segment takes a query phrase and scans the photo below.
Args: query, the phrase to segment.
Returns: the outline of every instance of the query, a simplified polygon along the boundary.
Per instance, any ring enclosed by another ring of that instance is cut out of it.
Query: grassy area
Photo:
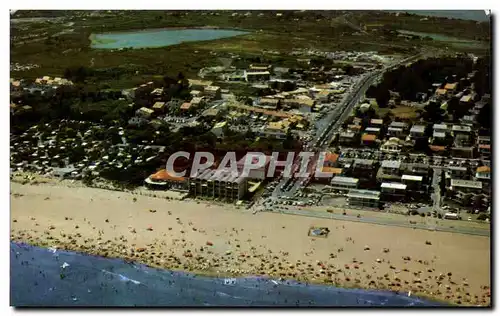
[[[16,77],[33,78],[44,75],[61,76],[66,68],[82,66],[105,70],[109,69],[118,70],[119,74],[116,78],[94,78],[95,84],[104,84],[114,88],[132,87],[140,79],[158,75],[176,75],[181,72],[190,77],[195,77],[200,68],[219,65],[218,59],[228,53],[235,53],[243,57],[250,56],[264,56],[263,50],[278,51],[280,55],[265,54],[267,58],[277,65],[288,67],[296,65],[296,58],[288,55],[293,49],[377,51],[381,53],[394,54],[406,54],[416,49],[421,50],[423,45],[439,45],[432,41],[429,43],[409,41],[398,38],[387,38],[377,33],[361,32],[354,26],[346,22],[341,11],[312,11],[300,12],[286,11],[279,18],[274,11],[253,12],[247,17],[240,11],[236,17],[233,12],[223,11],[196,11],[184,12],[162,11],[102,11],[98,13],[87,11],[50,12],[45,14],[60,18],[26,23],[11,23],[11,62],[24,64],[29,63],[39,64],[40,68],[23,71],[14,72],[10,75]],[[252,33],[246,35],[210,41],[193,42],[159,48],[114,50],[91,49],[91,34],[116,31],[139,30],[149,28],[182,27],[205,27],[207,26],[247,30]],[[410,24],[412,30],[425,31],[417,26],[420,22],[412,17],[403,19]],[[19,16],[40,16],[44,13],[18,11]],[[390,14],[383,14],[383,24],[396,18]],[[483,26],[466,31],[468,34],[475,31],[481,37]],[[365,15],[352,12],[348,15],[360,16],[369,20]],[[456,26],[462,24],[456,21]]]

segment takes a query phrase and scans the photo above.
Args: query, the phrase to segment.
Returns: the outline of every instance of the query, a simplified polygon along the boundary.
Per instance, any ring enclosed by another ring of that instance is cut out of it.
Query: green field
[[[416,50],[421,51],[427,46],[440,48],[446,46],[436,41],[412,41],[384,35],[380,30],[376,32],[359,31],[357,20],[364,14],[351,12],[347,14],[340,11],[313,11],[299,12],[287,11],[278,17],[274,11],[253,12],[247,17],[240,11],[236,17],[229,11],[195,11],[183,12],[161,11],[106,11],[97,13],[88,11],[54,11],[48,12],[18,11],[19,17],[49,15],[58,17],[44,21],[36,20],[31,22],[11,23],[11,63],[38,64],[39,68],[10,73],[12,77],[32,79],[41,75],[62,76],[67,68],[84,66],[99,70],[103,76],[89,78],[89,84],[114,88],[132,87],[143,79],[155,76],[174,75],[181,72],[190,77],[196,76],[200,68],[220,65],[220,58],[235,54],[243,59],[259,57],[267,62],[286,67],[295,66],[297,57],[288,55],[292,50],[303,48],[319,50],[374,51],[384,54],[410,54]],[[91,49],[91,34],[118,31],[173,27],[203,27],[207,26],[251,30],[252,34],[211,41],[193,42],[159,48],[110,50]],[[408,17],[403,25],[407,29],[423,30],[414,17]],[[393,27],[387,21],[394,20],[394,16],[386,13],[377,18],[389,29]],[[474,31],[477,37],[484,37],[484,27],[467,29],[468,38]],[[278,54],[265,54],[264,51],[274,51]],[[109,71],[113,73],[112,78],[105,74]]]

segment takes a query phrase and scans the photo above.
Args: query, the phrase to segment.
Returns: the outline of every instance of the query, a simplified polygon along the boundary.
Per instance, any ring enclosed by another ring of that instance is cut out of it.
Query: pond
[[[153,29],[151,30],[143,30],[131,32],[118,32],[98,34],[93,34],[90,36],[92,48],[107,49],[132,48],[149,48],[169,46],[179,44],[184,42],[205,41],[232,37],[247,34],[250,32],[225,29]]]
[[[407,35],[414,35],[424,37],[429,36],[432,40],[450,43],[450,45],[457,46],[484,46],[487,44],[484,42],[478,41],[458,38],[449,36],[442,34],[429,33],[412,31],[404,30],[397,30],[399,33]]]

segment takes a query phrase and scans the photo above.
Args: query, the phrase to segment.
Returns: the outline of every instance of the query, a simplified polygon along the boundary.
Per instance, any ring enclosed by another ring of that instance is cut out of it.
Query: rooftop
[[[405,128],[407,125],[407,123],[401,122],[397,122],[393,121],[395,122],[391,122],[390,126],[389,124],[390,127],[401,128]]]
[[[377,125],[383,125],[383,120],[381,119],[371,119],[370,122],[370,124]]]
[[[153,174],[148,177],[152,180],[157,181],[174,181],[181,182],[186,181],[186,178],[182,177],[178,177],[170,175],[170,173],[164,169],[162,169]]]
[[[401,178],[401,180],[417,181],[421,182],[423,179],[423,177],[422,176],[408,175],[403,175]]]
[[[451,179],[451,186],[454,187],[473,188],[477,189],[481,189],[482,187],[482,182],[478,181],[465,180],[457,179]]]
[[[191,106],[191,103],[187,102],[185,103],[183,103],[180,107],[180,109],[184,110],[188,110]]]
[[[362,141],[375,141],[377,138],[377,136],[372,134],[363,134],[361,138]]]
[[[476,171],[478,173],[490,173],[491,171],[490,167],[486,166],[480,166],[482,167],[478,167]]]
[[[384,168],[399,169],[401,166],[401,162],[396,160],[386,160],[382,161],[381,167]]]
[[[426,126],[424,125],[413,125],[411,129],[410,130],[411,133],[424,133],[425,131]]]
[[[364,130],[367,132],[380,132],[380,128],[376,127],[368,127]]]
[[[390,183],[386,182],[381,184],[381,188],[395,189],[400,190],[405,190],[407,186],[407,185],[400,183]]]
[[[434,131],[436,129],[441,129],[448,130],[448,126],[445,124],[434,124],[433,127]]]
[[[356,178],[339,176],[337,175],[336,177],[335,175],[331,181],[332,186],[333,185],[338,184],[357,184],[359,181],[360,180]]]
[[[469,126],[457,125],[453,125],[452,130],[452,131],[457,132],[471,132],[471,127]]]
[[[457,87],[457,83],[449,83],[445,85],[444,88],[444,89],[449,90],[453,90]]]
[[[354,166],[359,165],[370,165],[370,166],[374,164],[374,160],[368,159],[355,159],[354,162]]]
[[[379,200],[380,196],[380,192],[376,191],[368,190],[352,189],[348,191],[347,197],[352,198],[358,198],[375,200]]]

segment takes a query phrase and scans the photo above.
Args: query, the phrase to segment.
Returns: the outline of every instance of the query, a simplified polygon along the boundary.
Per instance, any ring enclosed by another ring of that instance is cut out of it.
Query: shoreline
[[[140,262],[130,262],[126,261],[121,257],[104,257],[97,255],[92,255],[84,252],[62,249],[57,249],[57,252],[62,251],[69,255],[88,256],[113,260],[117,260],[121,263],[130,264],[137,268],[146,267],[146,268],[157,269],[161,272],[172,273],[191,276],[198,276],[207,278],[220,279],[231,278],[246,279],[250,280],[255,279],[265,280],[280,282],[275,284],[285,284],[295,286],[308,286],[312,285],[317,286],[324,286],[332,288],[341,292],[345,292],[362,291],[366,294],[379,294],[394,295],[404,297],[412,297],[409,299],[418,300],[424,300],[430,303],[443,304],[446,306],[458,306],[455,304],[451,304],[443,300],[437,300],[431,297],[414,295],[409,295],[405,292],[400,292],[383,289],[370,289],[354,287],[343,287],[339,285],[332,284],[328,284],[321,282],[316,282],[298,281],[294,279],[281,279],[275,278],[265,275],[239,275],[217,274],[204,271],[190,271],[166,269],[162,267],[151,266]],[[49,251],[49,248],[43,247],[22,242],[17,242],[11,241],[11,246],[15,245],[18,247],[37,247]]]
[[[191,201],[175,201],[143,196],[117,191],[46,184],[24,185],[11,181],[11,241],[44,247],[54,247],[94,255],[121,259],[167,270],[190,272],[202,275],[245,276],[253,275],[289,279],[304,282],[331,285],[344,288],[374,289],[403,292],[412,291],[414,296],[455,304],[474,305],[489,305],[488,291],[481,289],[485,283],[489,286],[489,260],[477,260],[454,267],[456,258],[463,257],[455,248],[464,245],[460,251],[469,258],[489,257],[489,238],[440,232],[436,233],[400,228],[324,219],[313,219],[274,213],[253,215],[249,212],[234,207],[198,203]],[[312,224],[330,227],[331,233],[327,238],[311,238],[306,235],[306,231]],[[395,233],[410,241],[415,249],[410,253],[422,259],[400,260],[408,247],[392,237]],[[437,246],[426,246],[424,240],[430,237]],[[391,252],[380,251],[386,243]],[[371,250],[362,249],[369,243]],[[131,200],[137,195],[137,201]]]

